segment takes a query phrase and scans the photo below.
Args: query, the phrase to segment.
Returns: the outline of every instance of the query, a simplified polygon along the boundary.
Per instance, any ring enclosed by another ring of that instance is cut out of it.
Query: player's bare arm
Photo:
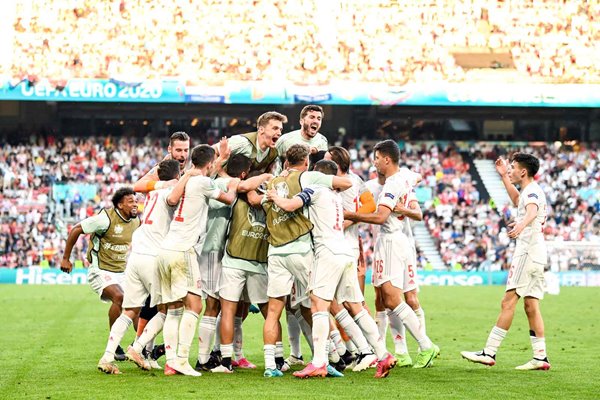
[[[514,206],[518,206],[519,196],[519,192],[515,186],[511,182],[508,174],[509,164],[507,160],[500,157],[496,160],[495,165],[497,171],[501,177],[503,183]]]
[[[513,239],[518,237],[525,227],[526,227],[536,218],[538,210],[538,205],[534,203],[531,203],[526,206],[526,213],[524,219],[520,222],[515,224],[513,228],[508,232],[508,236]]]
[[[197,176],[202,174],[201,170],[193,168],[186,171],[182,177],[181,177],[167,197],[167,202],[170,206],[174,206],[178,204],[185,190],[185,187],[190,177]]]
[[[423,221],[423,216],[422,211],[417,201],[412,200],[408,206],[403,205],[397,202],[395,209],[394,207],[394,212],[401,214],[413,220],[418,221]]]
[[[221,192],[219,196],[216,200],[228,205],[231,205],[234,201],[237,195],[237,189],[240,182],[240,178],[232,178],[229,182],[227,186],[227,192]]]
[[[352,187],[352,180],[349,178],[345,177],[333,176],[332,186],[334,190],[335,189],[339,191],[343,191],[348,189]]]
[[[377,210],[376,212],[367,214],[362,214],[355,212],[344,211],[344,218],[356,222],[362,222],[379,225],[383,224],[389,216],[391,214],[392,210],[385,205],[382,204]]]
[[[72,250],[80,235],[83,234],[83,229],[78,222],[71,230],[67,238],[65,247],[65,251],[62,258],[61,263],[60,269],[64,272],[69,273],[71,272],[73,267],[71,261],[70,263],[70,258]]]
[[[282,209],[287,212],[292,212],[303,207],[304,203],[305,203],[303,199],[299,196],[295,196],[290,199],[284,198],[278,195],[276,189],[272,189],[267,192],[267,199],[275,204]]]
[[[269,173],[263,173],[263,174],[246,179],[241,181],[237,189],[238,193],[247,193],[255,190],[263,183],[268,181],[273,178],[273,175]]]

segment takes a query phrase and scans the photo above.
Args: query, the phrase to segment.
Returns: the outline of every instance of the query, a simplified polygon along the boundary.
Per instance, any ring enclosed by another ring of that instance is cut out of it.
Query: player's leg
[[[329,310],[330,301],[321,298],[314,294],[310,294],[313,325],[312,333],[313,337],[313,343],[314,353],[312,361],[303,370],[292,373],[298,378],[323,377],[327,376],[328,355],[327,346],[329,334]]]
[[[387,334],[387,330],[388,322],[387,314],[381,295],[380,289],[374,286],[375,296],[375,303],[376,315],[375,320],[378,327],[379,333],[381,337],[385,338]]]
[[[196,370],[200,370],[207,371],[218,366],[219,364],[217,358],[210,358],[211,349],[217,328],[217,320],[220,310],[220,303],[218,299],[207,294],[205,302],[205,310],[204,314],[200,320],[198,328],[198,336],[199,340],[198,351],[198,359],[196,367]]]
[[[517,367],[515,369],[524,370],[546,370],[550,369],[550,364],[547,357],[545,339],[544,324],[539,305],[539,299],[534,297],[526,296],[524,299],[524,304],[525,310],[528,320],[530,331],[530,337],[533,353],[533,358],[527,363]]]
[[[157,313],[148,322],[142,333],[135,341],[131,347],[136,353],[142,354],[144,349],[149,347],[149,345],[154,343],[154,340],[163,329],[166,318],[167,309],[165,304],[160,304],[156,305]],[[155,359],[150,355],[147,359],[152,369],[162,369]]]
[[[115,360],[115,352],[127,331],[132,324],[133,320],[140,310],[138,307],[134,309],[125,309],[112,326],[110,331],[106,347],[103,355],[98,363],[98,368],[99,370],[108,374],[119,374],[120,372],[116,366],[112,364]],[[142,369],[150,369],[149,365],[141,358],[137,361],[133,361]]]
[[[519,299],[515,289],[511,289],[506,291],[501,302],[501,310],[495,325],[489,333],[484,349],[478,352],[469,352],[465,351],[461,352],[462,357],[472,362],[480,363],[486,365],[491,366],[495,365],[495,356],[511,325],[513,320],[516,305]]]
[[[247,277],[246,271],[231,268],[223,267],[221,273],[219,292],[221,312],[220,315],[220,349],[222,357],[221,361],[221,365],[210,371],[229,373],[233,372],[231,362],[233,354],[234,324],[236,314],[239,301],[240,301]]]
[[[275,349],[278,338],[281,331],[279,321],[285,305],[286,297],[269,297],[267,314],[263,328],[263,335],[265,368],[264,375],[266,377],[278,377],[283,374],[278,373],[275,360]]]
[[[202,310],[202,299],[199,293],[190,291],[183,299],[184,309],[179,325],[178,334],[177,358],[175,363],[171,367],[181,374],[192,376],[200,376],[201,374],[193,369],[189,362],[189,356],[191,345],[195,336],[196,328],[198,325],[198,317]]]
[[[233,344],[234,358],[231,365],[235,368],[250,369],[256,369],[255,365],[248,361],[243,352],[243,323],[248,315],[249,309],[251,304],[247,302],[238,302],[238,308],[234,322],[234,340]]]

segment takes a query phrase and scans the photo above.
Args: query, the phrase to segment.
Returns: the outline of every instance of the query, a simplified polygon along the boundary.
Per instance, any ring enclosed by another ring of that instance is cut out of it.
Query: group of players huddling
[[[200,376],[202,371],[231,374],[235,368],[257,368],[243,356],[242,323],[251,304],[256,304],[265,319],[263,330],[265,377],[280,377],[294,365],[305,365],[300,349],[300,331],[312,349],[313,360],[293,375],[299,378],[341,376],[345,368],[362,371],[375,366],[375,378],[385,378],[394,366],[430,367],[441,350],[427,337],[424,314],[417,297],[416,251],[409,221],[423,219],[413,189],[422,176],[399,166],[400,152],[396,143],[387,139],[374,146],[374,164],[378,177],[366,183],[350,171],[350,154],[343,147],[331,146],[319,131],[324,114],[320,106],[308,105],[300,112],[300,130],[282,134],[286,116],[270,110],[258,118],[256,132],[225,138],[213,146],[202,144],[190,150],[190,137],[182,132],[172,134],[167,157],[131,188],[120,188],[112,198],[114,206],[80,222],[70,232],[61,267],[66,273],[73,269],[68,257],[80,234],[90,234],[88,282],[103,300],[113,303],[109,310],[110,333],[105,351],[97,367],[108,375],[121,373],[114,362],[123,337],[131,324],[139,324],[135,342],[127,348],[125,357],[145,370],[162,368],[150,354],[155,338],[162,330],[166,360],[163,374]],[[519,369],[548,369],[541,316],[537,300],[543,296],[543,277],[538,271],[546,249],[538,229],[545,217],[545,196],[534,181],[536,158],[526,154],[516,154],[509,167],[504,159],[496,164],[514,203],[519,205],[517,222],[510,234],[519,240],[502,313],[483,351],[476,353],[463,352],[463,358],[489,365],[495,364],[495,353],[510,324],[517,300],[524,296],[532,333],[534,358]],[[365,269],[358,223],[373,224],[375,239],[373,277],[376,296],[376,318],[371,317],[363,301]],[[280,316],[285,309],[292,354],[284,361]],[[419,349],[414,364],[406,348],[405,329],[416,339]],[[190,348],[198,328],[199,346],[195,368],[190,363]],[[146,192],[143,218],[138,219],[135,192]],[[394,355],[387,350],[385,340],[388,323],[395,343]],[[158,310],[144,320],[139,314],[145,304]],[[528,184],[527,196],[520,196],[513,184]]]

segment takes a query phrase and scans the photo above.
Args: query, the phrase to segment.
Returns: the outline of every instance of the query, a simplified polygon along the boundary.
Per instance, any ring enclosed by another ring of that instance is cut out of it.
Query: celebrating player
[[[518,207],[516,221],[507,235],[517,241],[508,277],[505,294],[501,304],[501,312],[489,335],[484,349],[479,352],[461,352],[462,357],[470,361],[490,366],[496,365],[495,356],[512,323],[516,305],[522,296],[524,299],[524,306],[530,329],[530,338],[533,350],[533,358],[525,364],[516,367],[517,370],[549,370],[550,366],[546,352],[544,325],[538,301],[543,298],[545,285],[544,268],[547,262],[547,252],[543,232],[543,227],[547,214],[545,193],[533,179],[539,169],[539,161],[534,155],[523,153],[515,153],[510,160],[510,167],[506,160],[499,158],[496,162],[496,169],[499,174],[513,204]],[[520,185],[520,193],[515,186]]]
[[[300,115],[300,129],[283,134],[277,142],[277,149],[281,157],[285,157],[288,149],[295,144],[305,144],[309,147],[311,154],[321,151],[326,151],[328,147],[328,142],[326,137],[319,132],[324,116],[324,112],[322,107],[317,105],[308,105],[302,108]]]

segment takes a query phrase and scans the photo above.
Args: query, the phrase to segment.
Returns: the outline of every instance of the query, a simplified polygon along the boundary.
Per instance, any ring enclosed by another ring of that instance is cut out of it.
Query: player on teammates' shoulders
[[[322,107],[318,105],[307,105],[302,110],[300,114],[300,129],[283,134],[277,143],[277,148],[279,152],[280,156],[284,158],[287,151],[292,145],[300,143],[309,146],[311,154],[320,151],[326,151],[328,148],[328,142],[326,137],[319,132],[324,116],[324,112]]]

